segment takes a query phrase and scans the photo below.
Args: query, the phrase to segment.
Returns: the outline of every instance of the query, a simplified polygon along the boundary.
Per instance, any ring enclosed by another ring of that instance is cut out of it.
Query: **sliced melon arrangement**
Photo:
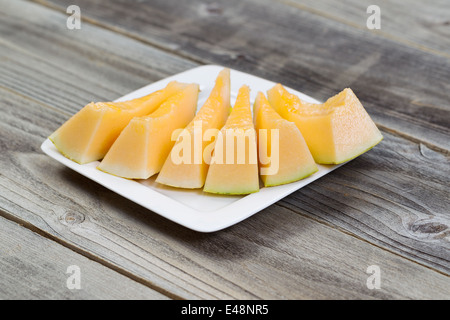
[[[137,116],[142,116],[150,113],[157,109],[164,100],[182,90],[186,85],[175,81],[170,83],[163,89],[133,100],[121,102],[106,102],[90,103],[83,108],[53,133],[49,138],[54,144],[58,150],[68,158],[78,163],[82,164],[102,159],[121,132],[131,119]]]
[[[118,176],[131,179],[146,179],[159,172],[164,162],[173,146],[172,133],[176,130],[184,127],[194,118],[197,105],[199,86],[196,84],[191,84],[175,95],[170,97],[155,111],[149,115],[140,117],[133,118],[120,134],[106,154],[98,167],[102,171]]]
[[[225,123],[230,111],[230,69],[224,69],[218,75],[214,86],[208,98],[195,117],[179,135],[175,145],[170,154],[165,161],[164,165],[156,180],[159,183],[176,187],[193,189],[203,187],[209,166],[210,157],[215,143],[215,139],[217,135],[214,129],[220,129]],[[209,137],[203,137],[206,132],[213,132]]]
[[[225,124],[218,134],[212,158],[205,182],[204,191],[211,193],[224,194],[247,194],[259,191],[259,180],[257,154],[256,134],[253,122],[250,104],[250,90],[248,86],[244,85],[239,90],[236,102]]]
[[[233,107],[230,102],[230,70],[225,68],[217,75],[213,89],[197,113],[199,85],[195,83],[181,83],[173,80],[164,88],[142,97],[124,102],[91,102],[56,130],[49,138],[64,156],[80,164],[99,161],[97,168],[103,172],[127,179],[148,179],[154,176],[157,183],[177,188],[204,190],[205,194],[242,195],[258,192],[261,187],[273,187],[305,179],[319,170],[318,164],[339,164],[352,159],[369,150],[384,138],[352,90],[346,88],[320,105],[303,101],[280,84],[276,84],[265,93],[258,91],[252,107],[250,96],[250,87],[242,84]]]
[[[295,123],[301,132],[316,162],[320,164],[337,164],[345,162],[354,158],[367,151],[384,139],[378,129],[352,90],[348,87],[322,104],[306,103],[297,96],[288,92],[281,84],[277,84],[267,92],[269,102],[280,115],[286,119]]]
[[[289,183],[303,179],[318,171],[318,168],[308,147],[300,131],[295,124],[281,117],[272,107],[263,93],[259,91],[254,104],[254,110],[255,124],[258,135],[260,173],[261,179],[265,186],[275,186]]]

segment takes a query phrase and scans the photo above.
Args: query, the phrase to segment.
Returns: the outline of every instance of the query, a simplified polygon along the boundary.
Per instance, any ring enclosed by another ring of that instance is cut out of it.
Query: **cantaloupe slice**
[[[266,187],[285,184],[300,180],[318,171],[318,168],[301,133],[294,123],[282,118],[270,105],[266,97],[262,92],[258,92],[254,105],[254,118],[256,131],[258,135],[258,147],[260,171],[260,177]]]
[[[184,88],[187,85],[174,81],[168,84],[165,88],[139,98],[122,102],[104,102],[90,103],[84,107],[67,121],[53,133],[51,134],[49,138],[63,155],[76,162],[82,164],[102,159],[120,133],[133,117],[146,115],[154,111],[164,101]]]
[[[97,168],[103,171],[121,177],[132,179],[146,179],[159,172],[174,143],[171,139],[172,133],[176,130],[184,127],[193,119],[197,107],[197,103],[199,88],[198,84],[191,84],[178,93],[170,97],[155,111],[149,115],[140,117],[133,118],[121,133],[117,139],[113,144]]]
[[[322,164],[338,164],[352,159],[367,151],[380,142],[383,138],[380,132],[352,90],[348,87],[322,104],[315,104],[304,102],[297,96],[287,91],[281,84],[277,84],[267,92],[269,102],[280,115],[286,119],[295,123],[300,130],[316,162]]]
[[[218,75],[216,79],[215,84],[208,98],[189,125],[179,134],[178,139],[166,160],[156,180],[159,183],[175,187],[196,189],[204,186],[212,150],[218,131],[222,128],[225,123],[230,111],[230,69],[223,69]],[[211,129],[217,131],[212,134],[208,135]]]
[[[220,194],[247,194],[259,191],[259,179],[257,153],[256,136],[250,104],[250,90],[248,86],[244,85],[239,90],[235,104],[224,126],[219,132],[203,190],[206,192]]]

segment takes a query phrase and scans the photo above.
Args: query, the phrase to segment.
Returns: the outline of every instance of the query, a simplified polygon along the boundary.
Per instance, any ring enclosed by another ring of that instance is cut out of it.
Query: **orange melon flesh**
[[[97,168],[103,171],[121,177],[131,179],[146,179],[159,172],[174,143],[171,139],[172,133],[179,128],[183,128],[193,119],[196,110],[199,88],[198,84],[191,84],[175,95],[170,97],[155,111],[149,115],[140,117],[133,118],[121,133],[117,139],[113,144]]]
[[[255,127],[258,134],[258,141],[260,173],[261,179],[265,187],[281,185],[289,183],[303,179],[318,171],[318,168],[301,133],[294,123],[282,118],[270,105],[267,99],[263,93],[259,91],[254,104],[254,113]],[[260,150],[265,147],[265,150]]]
[[[206,192],[220,194],[247,194],[259,191],[259,179],[257,155],[256,135],[250,105],[250,91],[249,87],[244,85],[239,90],[236,102],[224,126],[221,130],[218,135],[210,165],[203,190]]]
[[[380,142],[383,138],[380,132],[352,90],[348,87],[322,104],[317,104],[304,102],[297,96],[287,91],[281,84],[277,84],[267,92],[269,102],[280,115],[286,119],[295,123],[301,132],[316,162],[322,164],[337,164],[345,162],[354,158],[367,151]]]
[[[223,127],[229,114],[230,106],[230,69],[224,69],[218,75],[216,79],[215,84],[208,98],[189,125],[185,128],[185,132],[179,134],[179,138],[171,152],[167,158],[156,180],[159,183],[175,187],[184,188],[202,188],[205,182],[206,176],[208,170],[211,152],[205,152],[207,147],[212,149],[214,145],[217,133],[209,138],[203,139],[203,134],[210,129],[219,129]],[[186,157],[183,161],[177,160],[181,153],[189,151],[190,157]],[[191,150],[183,150],[187,148]],[[201,127],[199,131],[199,124]]]
[[[154,111],[166,99],[183,89],[187,85],[174,81],[164,88],[143,97],[123,102],[104,102],[90,103],[84,107],[67,121],[53,133],[51,134],[49,138],[63,155],[76,162],[82,164],[102,159],[120,133],[133,117],[146,115]]]

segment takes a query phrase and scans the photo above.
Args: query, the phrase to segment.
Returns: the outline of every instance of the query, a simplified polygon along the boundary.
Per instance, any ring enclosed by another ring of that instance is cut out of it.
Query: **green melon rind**
[[[299,181],[304,179],[310,176],[319,171],[319,168],[316,166],[314,170],[310,171],[307,173],[299,177],[288,180],[283,181],[279,183],[265,184],[264,182],[264,186],[267,187],[272,187],[287,184]]]
[[[180,189],[193,190],[197,190],[202,188],[204,186],[196,187],[198,186],[192,187],[188,187],[184,186],[176,185],[170,182],[164,181],[159,181],[156,179],[155,181],[163,185],[174,188]]]
[[[204,188],[203,191],[207,192],[208,193],[223,195],[245,195],[259,192],[260,189],[248,191],[236,191],[230,192],[220,191],[216,191],[209,189]]]
[[[376,142],[363,151],[347,159],[341,161],[323,162],[317,162],[320,164],[331,165],[335,165],[347,162],[356,158],[370,150],[380,143],[380,142],[385,138],[381,135],[380,139]]]

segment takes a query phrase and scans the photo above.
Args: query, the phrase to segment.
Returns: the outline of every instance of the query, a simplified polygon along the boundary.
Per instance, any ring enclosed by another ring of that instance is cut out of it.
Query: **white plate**
[[[98,161],[82,165],[76,163],[66,158],[56,149],[51,141],[47,139],[40,148],[48,155],[68,167],[128,199],[162,216],[188,228],[201,232],[213,232],[226,228],[247,218],[321,177],[342,165],[319,165],[319,171],[309,177],[297,182],[275,187],[261,188],[259,192],[243,196],[231,196],[213,195],[205,193],[201,190],[187,190],[168,187],[155,182],[155,176],[147,180],[128,180],[105,173],[97,169]],[[200,84],[200,91],[198,106],[202,106],[212,89],[218,74],[224,67],[215,65],[206,65],[189,70],[149,85],[130,93],[115,101],[122,101],[136,98],[163,88],[172,80],[183,82],[194,82]],[[235,101],[239,88],[245,84],[251,87],[251,103],[253,103],[258,91],[265,92],[276,84],[276,83],[234,70],[230,70],[231,80],[231,103]],[[306,101],[314,102],[318,101],[297,91],[286,88]]]

